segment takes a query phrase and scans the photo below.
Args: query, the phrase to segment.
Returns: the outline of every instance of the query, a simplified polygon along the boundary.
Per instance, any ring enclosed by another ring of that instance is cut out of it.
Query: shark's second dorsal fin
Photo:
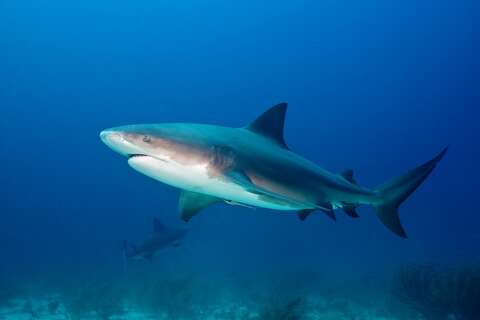
[[[153,232],[156,233],[160,233],[164,231],[166,227],[161,223],[159,219],[155,218],[153,220]]]
[[[287,103],[281,103],[272,107],[265,112],[261,115],[254,121],[246,127],[246,129],[269,138],[281,146],[288,149],[288,148],[285,142],[283,132],[284,128],[285,116],[287,108]]]

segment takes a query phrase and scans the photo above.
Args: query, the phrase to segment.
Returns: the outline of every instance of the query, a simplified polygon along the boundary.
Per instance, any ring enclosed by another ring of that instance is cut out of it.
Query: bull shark
[[[126,241],[123,242],[123,251],[125,260],[147,260],[151,261],[154,255],[161,250],[171,246],[179,246],[186,234],[186,229],[168,227],[163,224],[156,218],[153,219],[153,232],[149,237],[139,244],[128,246]]]
[[[407,237],[398,214],[399,205],[422,184],[445,154],[448,148],[443,149],[436,157],[402,175],[372,189],[360,186],[356,181],[351,169],[338,174],[332,173],[291,151],[285,142],[283,133],[287,104],[281,103],[269,109],[246,127],[234,128],[215,125],[184,123],[144,124],[127,125],[104,130],[100,134],[101,140],[113,150],[128,158],[128,164],[134,169],[147,176],[180,189],[179,210],[182,220],[188,221],[201,210],[211,205],[222,202],[230,204],[297,212],[299,219],[304,220],[313,212],[317,210],[336,220],[335,210],[340,209],[353,218],[359,217],[355,209],[360,205],[372,205],[382,223],[399,237]]]

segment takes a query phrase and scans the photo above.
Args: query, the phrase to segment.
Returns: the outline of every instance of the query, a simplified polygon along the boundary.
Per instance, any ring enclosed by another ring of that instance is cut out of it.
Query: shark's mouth
[[[138,157],[150,157],[144,154],[129,154],[128,157],[128,159],[130,159]]]
[[[166,160],[152,156],[144,154],[129,154],[128,156],[128,160],[130,160],[136,158],[150,158],[164,162],[168,162]]]

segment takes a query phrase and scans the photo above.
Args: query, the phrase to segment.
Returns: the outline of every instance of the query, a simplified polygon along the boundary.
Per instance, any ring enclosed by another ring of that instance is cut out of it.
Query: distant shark
[[[246,127],[232,128],[212,125],[179,123],[130,125],[108,129],[100,133],[101,140],[109,147],[128,158],[129,165],[136,170],[152,178],[181,189],[179,208],[182,219],[187,221],[203,208],[221,202],[273,209],[297,211],[300,219],[305,220],[313,211],[320,210],[335,220],[334,209],[341,209],[351,217],[357,217],[356,207],[362,204],[372,205],[382,223],[397,235],[406,238],[406,234],[398,216],[398,207],[430,174],[447,151],[447,147],[433,159],[403,175],[373,189],[362,188],[354,179],[352,169],[339,174],[331,173],[294,153],[287,147],[283,135],[284,121],[287,108],[287,103],[281,103],[271,108]]]
[[[153,221],[153,232],[149,237],[139,244],[128,246],[127,241],[123,241],[123,251],[125,260],[147,260],[151,261],[154,255],[161,250],[171,246],[179,246],[186,234],[186,230],[184,229],[168,227],[162,224],[156,217]]]

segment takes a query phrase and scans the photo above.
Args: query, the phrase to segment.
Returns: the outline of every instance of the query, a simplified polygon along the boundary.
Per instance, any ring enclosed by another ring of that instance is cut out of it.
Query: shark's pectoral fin
[[[218,198],[211,196],[203,194],[190,191],[182,190],[179,200],[178,209],[182,220],[187,222],[196,214],[201,210],[211,205],[218,203],[222,201]]]
[[[297,215],[300,220],[303,221],[313,212],[317,209],[304,209],[306,210],[301,210],[297,212]]]

